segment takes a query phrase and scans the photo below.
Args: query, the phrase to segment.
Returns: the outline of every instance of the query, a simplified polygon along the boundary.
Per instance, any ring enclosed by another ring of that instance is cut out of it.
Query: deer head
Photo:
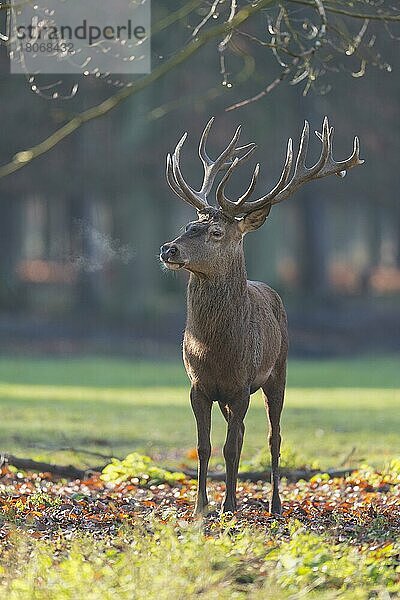
[[[345,160],[337,162],[333,159],[332,152],[333,129],[325,116],[321,133],[315,132],[322,145],[320,157],[312,167],[305,166],[309,140],[309,123],[305,121],[296,158],[294,162],[292,138],[288,140],[286,156],[281,174],[277,183],[271,191],[256,200],[248,201],[256,186],[259,170],[259,163],[255,167],[249,186],[242,196],[236,200],[230,200],[225,193],[226,186],[234,171],[251,156],[256,148],[254,143],[238,147],[241,126],[238,127],[230,142],[216,160],[212,160],[207,153],[205,147],[214,118],[210,119],[202,133],[199,145],[199,155],[204,171],[203,182],[198,192],[187,184],[183,177],[180,167],[180,152],[187,136],[186,132],[177,144],[172,156],[168,153],[166,175],[169,186],[179,197],[197,210],[198,219],[186,226],[185,232],[174,240],[161,246],[160,258],[166,267],[173,270],[184,268],[200,276],[208,277],[214,274],[224,274],[227,268],[238,255],[242,253],[242,239],[245,234],[258,228],[264,223],[270,212],[272,206],[290,197],[306,182],[333,174],[343,177],[349,169],[365,162],[359,158],[359,140],[355,136],[352,155]],[[222,172],[222,177],[216,189],[217,208],[208,203],[208,198],[216,178]]]

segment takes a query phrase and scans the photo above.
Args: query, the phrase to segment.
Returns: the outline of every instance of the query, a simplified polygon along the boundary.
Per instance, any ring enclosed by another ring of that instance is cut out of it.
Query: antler
[[[211,190],[217,174],[222,171],[231,168],[233,164],[237,165],[243,162],[249,158],[256,148],[256,144],[252,143],[236,148],[237,143],[240,135],[241,127],[239,126],[227,147],[222,152],[214,162],[206,152],[205,148],[208,137],[214,118],[213,116],[208,122],[201,136],[198,151],[204,170],[203,182],[199,191],[195,190],[185,182],[180,169],[180,152],[188,133],[184,134],[177,144],[172,156],[167,154],[166,176],[168,183],[173,191],[181,198],[201,212],[210,207],[207,198]]]
[[[247,201],[255,187],[259,171],[259,164],[255,167],[249,187],[243,195],[236,201],[229,200],[225,194],[225,187],[230,178],[240,161],[236,158],[230,165],[216,190],[217,200],[223,212],[230,216],[240,216],[278,203],[288,198],[300,187],[306,182],[333,174],[344,177],[348,169],[363,163],[359,156],[359,140],[357,135],[354,139],[353,152],[346,160],[337,162],[333,159],[332,152],[333,127],[329,126],[328,118],[324,117],[322,133],[315,132],[322,143],[322,150],[319,159],[311,168],[307,168],[305,163],[307,154],[309,138],[309,123],[305,121],[293,174],[290,179],[293,160],[292,139],[288,140],[285,162],[278,182],[270,192],[257,200],[251,202]]]

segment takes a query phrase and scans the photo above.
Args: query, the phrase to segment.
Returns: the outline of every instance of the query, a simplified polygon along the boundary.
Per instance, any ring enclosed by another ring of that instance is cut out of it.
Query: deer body
[[[263,283],[247,281],[245,273],[241,273],[221,281],[203,281],[191,275],[188,287],[187,310],[188,317],[184,337],[183,352],[185,367],[192,384],[200,387],[215,401],[222,399],[230,400],[226,397],[238,389],[249,389],[252,394],[265,383],[270,375],[283,347],[287,346],[286,318],[283,305],[277,293]]]
[[[282,302],[277,293],[263,283],[247,281],[244,269],[243,265],[228,277],[216,281],[202,280],[191,274],[188,289],[188,317],[184,336],[183,353],[185,367],[192,384],[191,397],[193,409],[200,416],[198,429],[200,470],[199,493],[195,512],[204,512],[208,504],[205,481],[205,475],[211,451],[209,442],[210,424],[209,414],[213,401],[218,403],[228,423],[228,435],[224,450],[228,473],[227,492],[223,507],[225,511],[234,511],[236,507],[235,490],[240,451],[244,433],[243,420],[249,404],[249,397],[261,387],[266,390],[268,381],[272,382],[273,391],[265,398],[267,410],[269,401],[278,403],[277,417],[272,416],[270,445],[272,441],[272,430],[276,439],[276,464],[279,456],[279,418],[283,404],[287,351],[287,330],[286,317]],[[280,512],[280,502],[276,492],[273,507],[274,512]],[[206,411],[206,419],[202,419],[203,413],[196,404]],[[277,488],[279,479],[276,471],[274,480]]]
[[[292,143],[289,139],[285,163],[278,184],[268,194],[253,202],[247,201],[254,189],[258,173],[257,164],[248,190],[235,203],[225,196],[225,186],[236,167],[250,156],[255,148],[254,144],[237,147],[240,127],[226,148],[214,162],[205,152],[205,144],[212,122],[208,123],[201,137],[198,153],[205,169],[202,188],[197,192],[185,182],[179,167],[180,151],[186,135],[179,142],[172,157],[167,157],[167,180],[174,192],[198,210],[198,220],[188,224],[184,233],[161,247],[160,258],[166,267],[172,270],[186,269],[190,274],[187,292],[187,319],[183,345],[183,359],[191,384],[191,404],[196,419],[198,439],[198,489],[195,513],[204,513],[207,509],[206,477],[211,450],[210,436],[212,404],[217,402],[227,423],[227,434],[224,450],[226,469],[226,490],[223,511],[236,511],[236,483],[244,433],[244,420],[252,393],[261,388],[269,421],[269,443],[271,455],[272,513],[280,513],[279,482],[280,420],[284,399],[288,342],[286,313],[279,295],[266,284],[247,280],[243,247],[243,236],[264,224],[272,205],[287,198],[306,181],[332,174],[343,175],[344,171],[360,163],[358,141],[355,137],[353,154],[344,162],[333,161],[331,143],[333,131],[325,118],[322,134],[317,134],[323,145],[321,156],[313,167],[307,168],[305,163],[308,141],[308,123],[304,126],[293,175],[291,171],[293,158]],[[208,204],[207,199],[216,176],[225,172],[216,190],[219,210]]]

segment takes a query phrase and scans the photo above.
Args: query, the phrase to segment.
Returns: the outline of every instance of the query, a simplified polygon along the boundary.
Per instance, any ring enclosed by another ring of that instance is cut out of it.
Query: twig
[[[325,8],[323,4],[322,0],[314,0],[316,6],[320,17],[321,19],[321,25],[319,30],[318,35],[319,38],[324,37],[325,33],[326,33],[327,23],[327,18]]]
[[[106,465],[95,466],[84,470],[71,465],[61,465],[48,463],[20,457],[5,453],[3,456],[3,461],[19,469],[43,472],[48,472],[56,476],[63,478],[83,479],[87,478],[90,473],[100,472],[104,469]],[[321,470],[295,469],[288,469],[282,468],[280,471],[282,477],[286,477],[289,481],[294,482],[303,479],[307,480],[321,472]],[[240,480],[255,482],[261,480],[269,480],[271,475],[271,470],[263,471],[248,471],[240,472],[238,476]],[[357,469],[348,467],[347,469],[331,470],[326,471],[330,477],[344,477]],[[208,478],[215,481],[225,481],[225,472],[220,472],[209,472]],[[197,477],[197,471],[192,469],[180,469],[187,476],[193,478]],[[177,469],[169,467],[168,469],[173,471]]]
[[[278,45],[273,43],[262,40],[246,32],[239,30],[235,30],[235,34],[246,38],[258,44],[263,47],[271,49],[278,49],[283,52],[294,58],[299,58],[303,56],[301,54],[297,54],[291,51],[287,47]]]
[[[400,15],[396,15],[382,14],[379,13],[375,14],[359,13],[343,9],[325,5],[325,12],[328,12],[341,15],[346,16],[357,19],[367,19],[379,21],[389,21],[400,22]],[[298,4],[315,8],[315,1],[301,0],[288,0],[294,4]]]
[[[298,64],[300,58],[295,58],[290,66],[286,67],[277,78],[273,81],[263,90],[254,96],[241,101],[230,106],[225,109],[226,112],[232,111],[257,101],[267,95],[271,92],[281,83],[282,83],[291,72],[294,67]]]
[[[323,471],[315,469],[314,470],[302,469],[280,469],[281,476],[286,478],[289,482],[295,482],[301,479],[308,480],[322,472],[326,472],[331,478],[338,477],[345,477],[357,469],[351,467],[344,469]],[[271,470],[266,470],[264,471],[247,471],[239,472],[238,477],[240,480],[253,482],[262,481],[269,481],[271,477]],[[216,481],[225,481],[225,472],[221,471],[222,472],[212,472],[208,473],[208,479]],[[197,476],[197,471],[189,469],[181,469],[182,472],[189,477],[196,478]]]
[[[19,469],[26,470],[31,470],[41,472],[48,472],[56,476],[63,478],[81,479],[86,479],[91,472],[100,472],[104,469],[105,465],[90,468],[83,470],[71,465],[62,465],[47,463],[42,461],[38,461],[30,459],[17,457],[11,454],[4,453],[5,462]]]
[[[260,0],[254,4],[246,6],[236,13],[232,20],[218,25],[201,34],[183,49],[164,63],[160,65],[149,74],[121,90],[101,103],[78,114],[64,125],[40,143],[15,155],[12,161],[0,167],[0,178],[15,172],[28,164],[54,147],[60,142],[69,136],[86,123],[107,114],[123,101],[141,91],[164,76],[170,71],[187,60],[196,53],[211,40],[227,34],[231,31],[244,23],[251,17],[275,1],[276,0]]]
[[[231,30],[224,38],[220,43],[218,48],[220,52],[224,52],[226,47],[230,40],[232,36],[233,30]],[[231,23],[235,16],[237,7],[237,3],[236,0],[231,0],[231,7],[229,17],[228,16],[227,23]]]
[[[220,72],[223,78],[222,85],[228,86],[228,73],[226,69],[225,52],[228,45],[232,37],[233,31],[234,30],[230,30],[218,46],[218,49],[220,57]],[[231,4],[230,13],[226,23],[231,23],[235,16],[237,7],[237,0],[231,0]]]
[[[214,0],[214,1],[209,11],[202,20],[196,27],[193,31],[192,33],[192,37],[196,37],[199,32],[209,20],[215,13],[220,0]]]

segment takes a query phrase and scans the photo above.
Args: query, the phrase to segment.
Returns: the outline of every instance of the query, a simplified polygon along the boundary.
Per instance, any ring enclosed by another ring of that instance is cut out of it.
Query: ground
[[[188,387],[181,364],[156,364],[104,359],[44,360],[0,360],[1,449],[16,455],[86,467],[108,462],[108,454],[121,457],[135,450],[131,471],[118,463],[103,476],[88,474],[84,481],[57,480],[49,474],[24,473],[3,464],[0,481],[0,596],[13,599],[184,598],[301,598],[395,598],[400,594],[400,460],[400,418],[398,409],[400,373],[396,357],[308,363],[291,360],[283,432],[283,460],[287,467],[318,466],[322,472],[310,481],[282,482],[283,516],[275,519],[268,511],[269,483],[239,483],[239,512],[222,518],[218,511],[223,493],[222,483],[210,482],[211,514],[201,522],[191,517],[195,490],[194,481],[164,471],[161,467],[193,466],[195,433],[188,398]],[[265,415],[260,396],[255,395],[249,412],[242,470],[267,467]],[[224,426],[216,410],[213,443],[213,470],[220,468]],[[359,469],[347,477],[330,479],[323,470],[343,465]],[[155,462],[138,463],[141,454],[150,455]]]

